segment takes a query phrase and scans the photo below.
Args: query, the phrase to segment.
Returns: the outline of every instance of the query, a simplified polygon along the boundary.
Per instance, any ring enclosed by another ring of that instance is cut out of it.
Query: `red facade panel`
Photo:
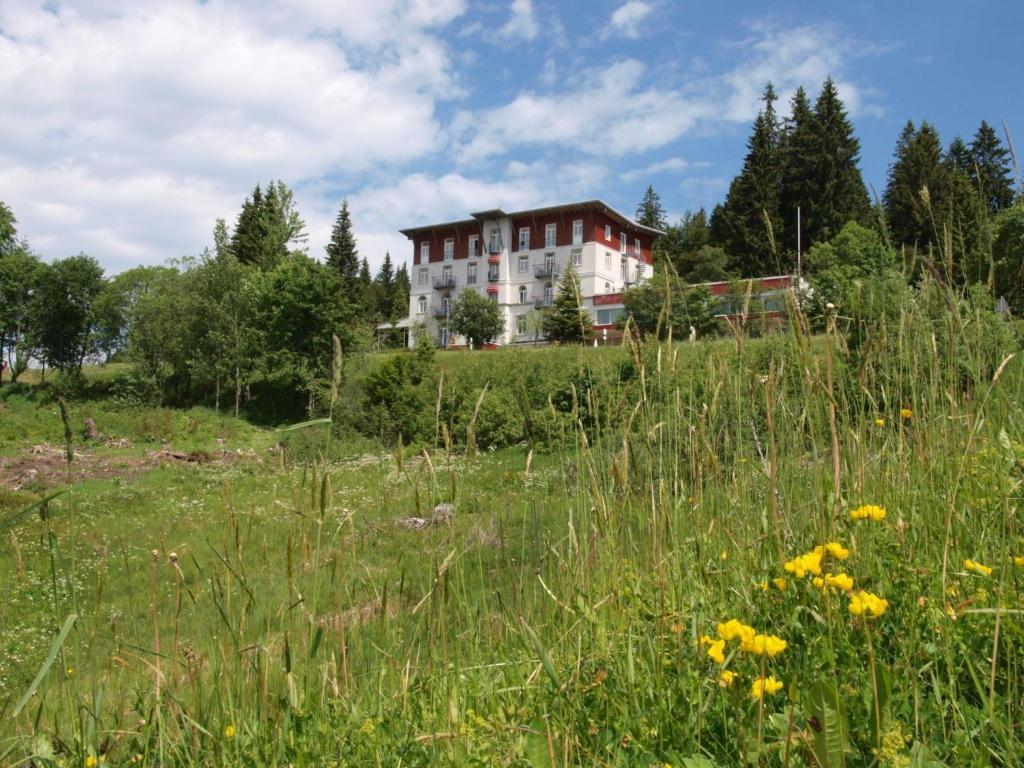
[[[483,238],[481,234],[479,225],[466,223],[437,228],[418,234],[413,243],[414,252],[413,259],[413,265],[420,265],[421,246],[424,242],[429,243],[429,263],[435,263],[444,261],[444,248],[445,240],[449,238],[453,240],[453,256],[455,260],[468,258],[469,237],[473,235],[479,236],[478,255],[482,255],[484,249]]]

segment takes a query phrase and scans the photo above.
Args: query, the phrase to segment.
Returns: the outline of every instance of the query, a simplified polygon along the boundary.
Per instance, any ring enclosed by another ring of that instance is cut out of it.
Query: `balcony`
[[[456,278],[452,275],[443,275],[433,277],[433,289],[452,289],[456,287]]]
[[[547,308],[553,306],[554,302],[554,297],[550,296],[546,296],[544,297],[539,297],[534,299],[534,308],[539,309]]]
[[[445,318],[449,316],[450,311],[450,307],[446,307],[442,306],[438,307],[436,306],[431,308],[430,312],[432,317],[437,318]]]
[[[539,279],[542,278],[556,278],[560,273],[559,267],[557,265],[553,260],[545,260],[545,262],[535,265],[535,277]]]
[[[499,254],[493,254],[488,257],[488,264],[492,265],[496,265],[500,264],[501,259]]]
[[[502,244],[499,240],[498,242],[490,242],[487,249],[489,254],[494,255],[501,254],[503,248]]]

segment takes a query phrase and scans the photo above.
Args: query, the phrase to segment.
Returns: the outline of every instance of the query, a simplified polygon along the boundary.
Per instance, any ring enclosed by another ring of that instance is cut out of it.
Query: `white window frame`
[[[604,293],[607,294],[611,294],[612,292],[611,284],[607,281],[604,286]]]
[[[444,242],[444,261],[447,262],[453,261],[454,255],[454,238],[446,238]]]
[[[519,288],[519,303],[522,304],[527,303],[528,299],[528,289],[526,285],[521,285]]]
[[[496,227],[490,230],[490,249],[500,251],[501,239],[500,229]]]
[[[429,271],[428,267],[420,267],[419,272],[418,285],[425,285],[428,283]]]
[[[520,255],[518,261],[518,271],[520,274],[529,272],[529,257],[526,255]]]
[[[418,305],[417,309],[419,314],[425,314],[427,310],[427,301],[426,296],[420,296],[418,300]]]
[[[627,253],[628,243],[627,237],[625,232],[620,232],[620,253],[624,254]]]
[[[518,250],[521,252],[530,250],[530,227],[521,227],[519,230],[518,245]]]
[[[580,267],[582,262],[582,248],[578,247],[573,249],[571,253],[571,262],[574,267]]]
[[[421,242],[420,249],[420,264],[429,263],[430,247],[430,242]]]
[[[641,253],[641,242],[639,238],[635,238],[634,243],[634,253],[639,257]]]
[[[620,262],[621,274],[621,278],[624,283],[628,281],[628,277],[629,273],[628,268],[628,260],[623,257]]]
[[[518,314],[516,319],[517,323],[517,335],[524,335],[528,333],[527,323],[527,319],[528,315],[525,313]]]
[[[557,223],[550,223],[545,226],[545,248],[552,248],[556,247],[557,239]]]
[[[575,247],[583,244],[583,219],[573,220],[573,226],[572,243]]]
[[[467,284],[476,284],[477,280],[477,263],[474,261],[468,263],[467,268]]]
[[[469,258],[475,258],[479,256],[479,235],[473,235],[468,238],[468,254]]]
[[[605,268],[609,273],[612,269],[612,256],[610,251],[605,251]]]
[[[604,237],[606,242],[610,244],[612,240],[612,229],[611,225],[605,225],[604,232]]]

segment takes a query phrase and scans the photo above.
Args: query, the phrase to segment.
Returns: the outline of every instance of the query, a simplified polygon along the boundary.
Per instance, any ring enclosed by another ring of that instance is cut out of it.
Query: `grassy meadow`
[[[799,314],[781,334],[694,344],[632,342],[615,349],[567,348],[439,355],[441,397],[461,381],[476,400],[457,433],[438,422],[435,444],[375,443],[317,423],[282,433],[212,413],[122,406],[105,399],[68,402],[74,457],[64,483],[0,491],[0,764],[51,766],[673,766],[1008,766],[1021,764],[1024,747],[1024,535],[1018,515],[1024,493],[1024,361],[1016,332],[952,299],[939,317],[912,305],[860,333],[848,334],[841,318],[813,337]],[[570,379],[568,406],[552,396],[540,439],[489,449],[474,436],[487,398],[515,398],[502,385],[537,371]],[[38,387],[0,394],[0,448],[10,458],[42,442],[64,449],[60,409]],[[75,465],[103,453],[146,462],[131,472],[75,477]],[[305,460],[274,447],[299,433],[330,458]],[[78,432],[87,410],[114,441],[89,447]],[[453,519],[432,524],[433,508],[453,502]],[[345,386],[331,400],[332,409],[354,408]],[[398,524],[411,516],[427,520],[423,529]]]

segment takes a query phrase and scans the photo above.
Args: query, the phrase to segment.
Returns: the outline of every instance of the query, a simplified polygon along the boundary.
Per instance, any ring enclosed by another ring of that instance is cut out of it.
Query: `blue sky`
[[[293,187],[309,229],[309,252],[320,258],[341,198],[350,201],[361,251],[376,265],[387,249],[402,260],[411,254],[398,228],[452,219],[490,207],[522,208],[596,196],[631,214],[649,182],[655,186],[671,216],[719,201],[739,167],[764,83],[771,79],[786,101],[800,83],[815,97],[827,74],[837,80],[861,140],[864,179],[881,194],[896,137],[907,118],[935,122],[946,144],[957,134],[969,139],[983,118],[1001,130],[1002,119],[1024,147],[1024,114],[1020,82],[1024,5],[1019,2],[708,3],[637,0],[556,3],[539,0],[303,0],[87,2],[0,0],[0,197],[14,209],[22,233],[48,259],[87,251],[111,271],[201,252],[219,215],[232,222],[245,195],[258,182],[280,177]]]

